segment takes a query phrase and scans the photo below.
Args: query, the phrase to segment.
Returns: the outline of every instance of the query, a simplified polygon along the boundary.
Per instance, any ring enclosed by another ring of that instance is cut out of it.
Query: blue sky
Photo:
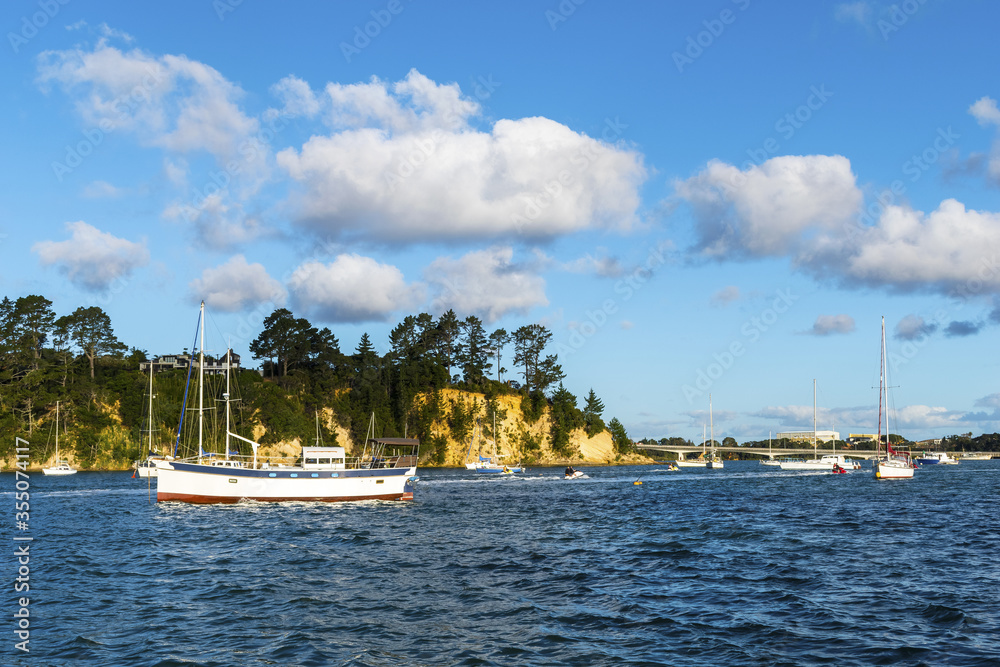
[[[210,330],[245,356],[262,318],[279,305],[333,330],[349,353],[365,331],[384,353],[390,328],[410,312],[477,314],[491,330],[539,322],[549,327],[571,391],[582,398],[592,386],[633,437],[700,436],[712,394],[716,436],[759,440],[774,431],[812,428],[812,379],[818,380],[819,427],[862,433],[875,429],[881,316],[885,315],[896,418],[891,429],[914,439],[1000,430],[996,342],[1000,313],[1000,159],[996,25],[1000,9],[984,1],[765,3],[753,0],[688,3],[580,2],[443,3],[426,1],[280,4],[230,0],[146,4],[49,0],[5,4],[0,211],[0,292],[12,298],[38,292],[53,300],[58,315],[94,303],[106,309],[121,340],[157,355],[189,347],[199,300],[208,302]]]

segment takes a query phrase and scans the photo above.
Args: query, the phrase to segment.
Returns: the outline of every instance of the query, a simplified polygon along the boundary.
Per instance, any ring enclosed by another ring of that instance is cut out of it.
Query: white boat
[[[840,472],[840,468],[846,471],[860,469],[860,463],[835,453],[821,456],[818,455],[816,435],[817,431],[816,382],[814,378],[814,409],[813,438],[814,458],[806,460],[800,459],[796,460],[792,459],[782,460],[777,463],[782,470],[815,470]]]
[[[482,434],[482,428],[481,423],[477,422],[477,426],[474,428],[467,457],[472,455],[472,446],[479,440],[480,448],[474,460],[465,462],[466,469],[485,474],[511,474],[525,471],[520,463],[516,465],[508,465],[503,462],[504,455],[498,453],[495,435],[496,429],[495,412],[493,431],[494,437],[491,441],[492,445],[492,453],[483,456],[481,444],[485,439]]]
[[[772,451],[771,431],[769,433],[769,450],[768,459],[762,459],[760,462],[761,465],[772,466],[780,466],[780,460],[774,458]]]
[[[951,457],[945,452],[923,452],[922,455],[916,458],[916,462],[921,465],[947,464],[951,465],[958,464],[959,460]]]
[[[958,460],[990,460],[991,458],[990,454],[980,453],[972,453],[964,454],[963,452]]]
[[[164,457],[159,457],[153,454],[152,436],[153,430],[153,387],[152,383],[153,377],[153,367],[154,365],[151,361],[149,371],[148,396],[147,425],[147,430],[149,434],[147,448],[147,457],[133,463],[134,475],[143,478],[156,477],[158,468],[157,464],[155,459],[161,459]]]
[[[876,479],[908,479],[914,477],[914,465],[912,457],[909,451],[894,449],[890,443],[888,421],[888,401],[886,400],[883,408],[883,398],[887,398],[887,366],[884,317],[883,315],[881,329],[881,356],[880,375],[878,436],[876,442],[877,454],[874,463],[875,475]],[[881,454],[883,415],[885,415],[885,455]]]
[[[706,463],[706,468],[713,469],[722,469],[724,466],[722,458],[718,454],[715,448],[714,433],[714,426],[712,416],[712,399],[710,393],[710,435],[712,448]]]
[[[58,455],[58,447],[59,427],[58,423],[59,411],[59,403],[57,400],[56,405],[55,428],[55,457],[57,461],[56,465],[51,467],[45,468],[42,471],[44,475],[53,476],[60,476],[76,474],[78,471],[70,466],[67,460],[59,460]]]
[[[361,457],[348,457],[343,447],[302,446],[300,458],[292,462],[258,458],[259,443],[230,432],[229,376],[227,371],[225,401],[226,427],[224,456],[203,452],[204,306],[202,302],[199,318],[201,341],[199,354],[198,455],[187,459],[157,461],[157,502],[176,501],[192,503],[234,503],[244,500],[267,501],[351,501],[375,499],[382,500],[412,500],[415,489],[419,440],[404,438],[367,438]],[[233,455],[230,444],[234,439],[251,446],[252,456]]]
[[[586,474],[581,471],[575,470],[570,467],[568,467],[564,473],[564,479],[570,480],[575,479],[589,478]]]

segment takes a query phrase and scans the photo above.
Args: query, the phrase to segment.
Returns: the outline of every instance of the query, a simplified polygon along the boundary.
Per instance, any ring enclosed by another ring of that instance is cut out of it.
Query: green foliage
[[[475,417],[475,406],[467,404],[462,394],[459,394],[457,398],[451,401],[451,408],[447,422],[451,431],[453,439],[459,442],[466,442],[471,435]]]
[[[551,402],[550,423],[550,429],[551,447],[554,453],[564,457],[571,457],[578,454],[577,450],[570,445],[569,435],[572,430],[584,426],[584,414],[576,407],[576,397],[561,384],[553,394]]]
[[[627,454],[633,451],[633,446],[625,428],[617,418],[613,418],[607,427],[611,434],[614,447],[617,454],[622,455]]]
[[[542,415],[547,404],[544,394],[540,391],[532,391],[522,398],[521,405],[522,418],[530,425],[535,423]]]
[[[603,403],[597,396],[592,388],[591,388],[586,399],[586,403],[583,412],[584,427],[588,436],[592,437],[606,430],[606,426],[601,417],[605,407]]]

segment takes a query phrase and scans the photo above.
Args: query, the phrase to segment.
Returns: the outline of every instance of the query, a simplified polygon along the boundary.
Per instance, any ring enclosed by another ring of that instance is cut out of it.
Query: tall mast
[[[202,301],[200,308],[200,319],[201,323],[200,330],[199,357],[199,422],[198,434],[199,452],[198,457],[202,456],[203,449],[202,445],[203,441],[203,403],[204,357],[204,301]]]
[[[883,413],[882,409],[882,405],[885,377],[885,340],[884,317],[882,315],[881,332],[880,363],[879,411],[878,420],[878,430],[876,455],[878,456],[880,452],[881,446],[882,418]],[[888,454],[888,433],[887,435],[887,456]],[[888,429],[887,420],[886,421],[886,429]]]
[[[152,456],[152,388],[153,362],[150,358],[149,390],[148,413],[148,424],[149,434],[147,455]]]
[[[817,424],[816,417],[817,413],[816,402],[816,379],[814,379],[814,403],[813,436],[814,454],[814,458],[817,458],[817,433],[816,435]]]
[[[714,458],[715,453],[714,432],[714,424],[712,416],[712,396],[710,393],[710,439],[713,445],[712,450],[712,454]]]
[[[59,409],[59,401],[57,401],[56,407],[55,430],[55,440],[56,462],[57,466],[59,462],[58,455],[58,441],[59,427],[58,423]]]
[[[231,349],[227,349],[226,362],[226,390],[225,397],[226,426],[225,447],[225,459],[229,460],[230,424],[230,411],[229,407],[230,395],[230,375],[229,362],[231,355]]]

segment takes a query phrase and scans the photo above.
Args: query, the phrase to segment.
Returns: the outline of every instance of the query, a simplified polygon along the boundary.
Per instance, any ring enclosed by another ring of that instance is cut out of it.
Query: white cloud
[[[283,109],[281,113],[292,116],[302,116],[312,118],[320,112],[320,103],[307,82],[291,75],[282,79],[271,87],[270,92],[283,103]]]
[[[126,191],[122,188],[117,187],[105,181],[99,180],[88,184],[83,188],[82,195],[87,198],[116,198],[122,196]]]
[[[854,331],[855,327],[855,322],[853,318],[845,314],[837,315],[822,315],[818,316],[811,330],[807,332],[813,335],[823,336],[833,334],[845,334]]]
[[[977,120],[982,125],[1000,125],[1000,109],[998,109],[996,100],[987,96],[984,96],[971,105],[968,110]]]
[[[588,253],[584,256],[563,264],[562,268],[567,271],[573,273],[582,273],[587,274],[591,273],[601,277],[615,278],[623,276],[625,271],[619,259],[615,257],[604,255],[595,256]]]
[[[329,264],[313,261],[306,262],[297,268],[288,282],[295,306],[309,315],[328,322],[386,321],[393,312],[415,307],[423,297],[423,285],[407,285],[402,273],[394,266],[379,263],[372,258],[351,254],[340,254]]]
[[[874,227],[853,228],[849,233],[826,237],[816,243],[816,250],[809,261],[810,269],[821,275],[832,271],[837,272],[846,283],[870,286],[882,286],[898,291],[930,290],[947,293],[958,288],[968,294],[1000,292],[1000,268],[997,253],[1000,248],[1000,214],[970,210],[954,199],[946,199],[930,214],[898,206],[888,207]]]
[[[545,281],[536,273],[537,267],[512,263],[513,251],[512,247],[495,247],[486,250],[471,252],[457,259],[446,257],[435,259],[424,272],[425,280],[431,285],[436,293],[433,310],[439,313],[451,309],[460,315],[474,314],[491,324],[509,313],[525,314],[533,307],[549,305],[545,293]]]
[[[937,325],[932,323],[927,323],[922,317],[912,314],[906,316],[900,320],[895,329],[895,336],[900,339],[905,340],[918,340],[933,333],[937,329]]]
[[[544,117],[497,121],[489,131],[476,130],[468,121],[479,112],[477,103],[462,98],[458,85],[439,85],[413,70],[403,81],[391,84],[376,79],[364,84],[327,86],[334,132],[327,136],[314,136],[300,150],[286,149],[277,155],[278,164],[302,187],[293,200],[300,223],[318,232],[393,241],[471,239],[502,236],[551,237],[589,228],[627,229],[635,223],[639,201],[638,188],[647,175],[640,153],[588,137]]]
[[[778,256],[790,253],[803,246],[816,231],[838,229],[859,210],[862,199],[848,160],[841,156],[812,155],[776,157],[745,170],[714,160],[702,172],[691,178],[675,183],[676,194],[693,206],[698,237],[697,248],[703,255],[718,258]]]
[[[106,134],[115,131],[134,133],[141,143],[183,153],[206,150],[223,163],[237,156],[239,146],[258,130],[258,121],[244,114],[237,103],[244,93],[239,87],[225,79],[217,70],[183,56],[168,55],[155,57],[136,49],[126,52],[109,45],[106,38],[101,38],[92,50],[80,48],[62,51],[46,51],[38,56],[38,81],[44,87],[54,83],[76,99],[77,110],[90,131]],[[117,35],[104,25],[101,30],[107,35]]]
[[[204,198],[198,207],[181,204],[170,205],[162,215],[169,220],[182,221],[192,224],[198,240],[214,250],[228,250],[269,234],[269,229],[255,216],[246,214],[241,204],[230,201],[220,193],[215,193]]]
[[[258,263],[249,264],[243,255],[235,255],[225,263],[217,267],[205,269],[200,277],[190,282],[189,289],[194,299],[203,300],[214,310],[233,312],[247,309],[262,303],[272,303],[276,306],[283,306],[288,293],[280,283],[269,276],[264,266]]]
[[[75,285],[89,291],[99,291],[107,288],[115,281],[127,277],[135,268],[146,265],[149,260],[149,253],[144,244],[132,242],[102,231],[82,221],[65,223],[67,230],[71,232],[72,238],[65,241],[43,241],[32,245],[32,251],[38,254],[40,261],[43,265],[54,265]]]

